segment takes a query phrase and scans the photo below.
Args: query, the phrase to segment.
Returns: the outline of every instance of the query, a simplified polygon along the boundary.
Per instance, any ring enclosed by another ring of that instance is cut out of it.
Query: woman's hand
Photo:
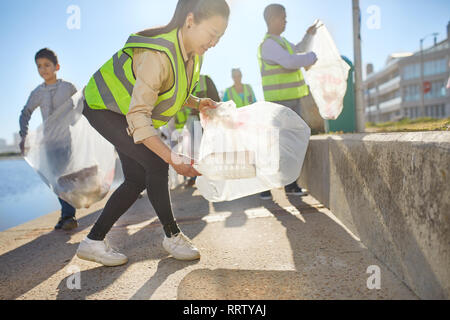
[[[198,108],[201,113],[202,113],[203,117],[208,117],[207,112],[209,109],[213,109],[217,108],[217,103],[211,99],[207,98],[201,98],[199,104]]]
[[[192,166],[194,161],[187,157],[173,153],[168,146],[163,143],[161,139],[157,136],[153,136],[144,140],[143,143],[145,146],[156,154],[167,163],[173,167],[177,173],[184,176],[191,177],[200,176],[201,174],[196,170]]]
[[[187,157],[178,155],[172,153],[170,164],[178,174],[183,175],[181,176],[192,177],[201,176],[201,175],[197,170],[192,167],[194,160],[191,159]]]

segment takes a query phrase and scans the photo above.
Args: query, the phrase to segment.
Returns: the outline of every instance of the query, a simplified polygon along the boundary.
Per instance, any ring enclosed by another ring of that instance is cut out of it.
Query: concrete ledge
[[[307,188],[314,197],[327,207],[383,262],[422,299],[450,299],[450,132],[422,132],[418,133],[358,134],[339,136],[312,136],[299,182],[301,186]]]

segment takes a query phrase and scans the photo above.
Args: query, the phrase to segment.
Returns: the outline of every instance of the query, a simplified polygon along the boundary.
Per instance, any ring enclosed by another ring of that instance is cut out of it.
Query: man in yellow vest
[[[256,100],[252,87],[248,84],[242,84],[242,74],[240,69],[236,68],[237,69],[232,69],[232,77],[235,84],[231,87],[226,89],[224,96],[223,101],[227,101],[232,100],[235,102],[237,109],[251,104],[257,101]]]
[[[295,45],[286,40],[281,34],[285,31],[286,23],[286,10],[282,5],[276,4],[272,4],[267,6],[264,12],[264,17],[268,27],[268,31],[258,50],[258,58],[261,71],[264,96],[265,100],[283,105],[292,109],[300,116],[301,99],[309,94],[309,89],[304,80],[303,74],[300,69],[309,67],[317,61],[316,55],[312,52],[304,53],[304,44],[306,39],[315,33],[315,26],[309,28],[305,37],[299,44]],[[295,182],[285,187],[286,194],[291,195],[305,195],[301,188]],[[270,199],[271,195],[270,190],[261,194],[261,199]]]

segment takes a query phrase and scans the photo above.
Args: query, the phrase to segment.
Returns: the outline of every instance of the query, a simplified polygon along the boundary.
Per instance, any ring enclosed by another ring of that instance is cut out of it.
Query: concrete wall
[[[422,299],[450,299],[450,132],[430,132],[423,133],[360,134],[337,136],[312,136],[299,183],[327,207],[382,261]]]
[[[314,100],[311,94],[301,98],[301,106],[300,110],[302,119],[306,122],[311,129],[312,134],[325,133],[325,125],[324,121],[319,112],[317,105]]]

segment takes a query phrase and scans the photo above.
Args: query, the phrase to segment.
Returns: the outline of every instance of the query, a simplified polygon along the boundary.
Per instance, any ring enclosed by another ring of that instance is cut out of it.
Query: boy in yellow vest
[[[261,69],[263,88],[265,100],[283,105],[292,109],[300,116],[301,98],[309,95],[309,90],[304,80],[303,75],[300,69],[309,67],[317,61],[316,55],[312,52],[304,53],[305,41],[310,36],[315,34],[315,26],[309,28],[305,37],[299,44],[295,45],[291,43],[281,36],[286,27],[286,10],[282,5],[276,4],[272,4],[267,6],[264,12],[264,17],[268,27],[268,31],[258,51],[258,57]],[[306,195],[295,181],[293,183],[285,187],[286,194],[291,195]],[[260,195],[261,199],[270,199],[271,195],[270,191],[266,191]]]
[[[236,68],[237,69],[232,69],[232,76],[234,83],[232,87],[226,89],[224,96],[223,101],[227,101],[232,100],[236,103],[236,107],[239,108],[249,105],[257,101],[256,100],[252,87],[248,84],[242,84],[242,74],[240,69]]]

